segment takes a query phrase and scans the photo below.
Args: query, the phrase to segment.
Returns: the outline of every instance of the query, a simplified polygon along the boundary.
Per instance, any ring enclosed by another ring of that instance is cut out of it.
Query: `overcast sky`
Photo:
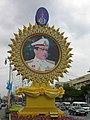
[[[72,42],[71,43],[70,47],[73,48],[72,53],[74,54],[72,58],[73,62],[71,65],[72,66],[69,71],[70,72],[64,76],[66,77],[60,80],[63,81],[68,81],[69,79],[73,79],[89,73],[86,72],[89,70],[90,66],[90,0],[0,0],[0,92],[2,96],[7,94],[6,85],[9,78],[8,76],[9,70],[8,64],[6,65],[4,65],[4,61],[7,56],[8,56],[7,51],[11,49],[7,45],[11,43],[10,38],[14,38],[13,32],[14,33],[18,33],[18,28],[22,29],[25,24],[27,27],[30,22],[33,26],[35,23],[35,16],[37,9],[41,7],[45,7],[48,10],[49,14],[49,26],[55,25],[55,29],[60,28],[60,32],[65,32],[64,36],[67,37],[68,37],[68,42]],[[13,83],[18,85],[19,77],[15,77],[15,73],[14,76],[14,81]]]

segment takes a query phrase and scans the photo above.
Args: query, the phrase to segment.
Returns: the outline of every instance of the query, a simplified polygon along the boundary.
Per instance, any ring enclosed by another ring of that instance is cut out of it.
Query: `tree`
[[[81,89],[82,95],[85,101],[88,102],[89,102],[88,99],[90,96],[90,83],[88,84],[87,84],[81,87]]]
[[[62,99],[64,101],[70,101],[71,102],[77,100],[82,100],[82,92],[79,90],[75,89],[75,87],[74,86],[70,86],[69,83],[64,83],[62,87],[64,88],[65,92],[65,93]],[[59,84],[55,85],[58,89],[61,85],[57,85]]]

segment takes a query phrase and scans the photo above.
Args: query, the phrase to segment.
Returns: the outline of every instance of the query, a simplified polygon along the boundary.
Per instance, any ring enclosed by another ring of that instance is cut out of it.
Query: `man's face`
[[[45,60],[47,56],[48,52],[48,49],[46,48],[36,48],[38,49],[34,49],[35,55],[38,59],[43,60]]]

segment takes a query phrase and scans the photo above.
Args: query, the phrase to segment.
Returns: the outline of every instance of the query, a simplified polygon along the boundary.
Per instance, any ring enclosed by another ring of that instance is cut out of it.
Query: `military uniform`
[[[35,57],[34,59],[26,61],[28,65],[32,68],[36,70],[42,71],[46,71],[49,70],[55,66],[55,62],[50,60],[45,59],[47,60],[41,60]]]
[[[55,66],[55,62],[50,60],[45,59],[45,60],[40,59],[35,56],[35,58],[31,60],[26,61],[28,65],[32,68],[36,70],[43,71],[49,70]],[[48,39],[42,37],[41,39],[31,44],[32,46],[40,48],[43,50],[47,50],[46,49],[48,50],[49,46],[49,42]],[[45,54],[46,54],[46,53],[45,52]]]

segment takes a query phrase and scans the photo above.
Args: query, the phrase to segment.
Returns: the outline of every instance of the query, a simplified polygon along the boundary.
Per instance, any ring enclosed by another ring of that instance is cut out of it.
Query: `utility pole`
[[[7,64],[7,60],[9,60],[9,78],[8,83],[6,88],[8,89],[8,108],[10,108],[10,100],[12,87],[12,82],[11,78],[12,74],[11,76],[12,71],[11,60],[10,60],[7,58],[5,58],[5,64]]]

